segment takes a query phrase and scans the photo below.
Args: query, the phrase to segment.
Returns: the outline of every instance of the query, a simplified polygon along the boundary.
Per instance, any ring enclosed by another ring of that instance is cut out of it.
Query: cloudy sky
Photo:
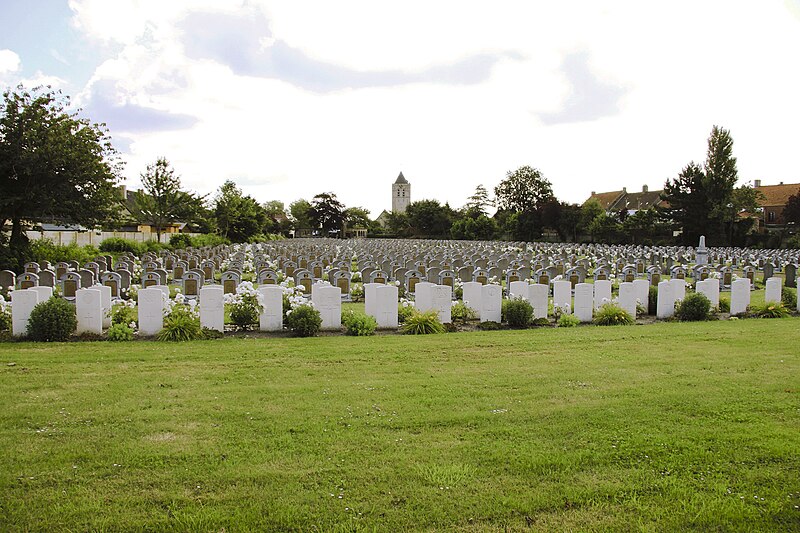
[[[331,190],[348,206],[364,206],[375,216],[390,206],[390,185],[401,170],[412,185],[412,200],[435,199],[459,208],[481,183],[491,190],[509,171],[526,164],[541,170],[561,200],[582,203],[591,191],[656,189],[691,160],[703,161],[709,132],[715,123],[732,131],[741,182],[800,182],[796,153],[800,144],[800,0],[576,1],[409,1],[397,3],[369,1],[169,0],[0,0],[0,86],[49,84],[65,91],[92,121],[107,123],[116,147],[123,155],[127,185],[135,188],[146,165],[165,155],[181,176],[185,188],[212,195],[227,178],[260,201],[306,199]]]

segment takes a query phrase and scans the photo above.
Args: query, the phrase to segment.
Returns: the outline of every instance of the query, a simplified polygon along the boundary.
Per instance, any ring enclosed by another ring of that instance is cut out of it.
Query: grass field
[[[512,530],[792,531],[800,527],[800,318],[602,328],[596,327],[465,333],[423,337],[236,338],[180,344],[87,342],[58,344],[0,343],[0,530],[303,531]]]

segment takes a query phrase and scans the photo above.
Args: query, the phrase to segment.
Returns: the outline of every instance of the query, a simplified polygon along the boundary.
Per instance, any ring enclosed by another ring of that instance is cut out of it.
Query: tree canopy
[[[267,220],[266,211],[255,199],[248,195],[244,195],[232,180],[227,180],[220,188],[215,200],[214,213],[220,234],[234,242],[247,242],[250,238],[263,233]]]
[[[344,206],[336,197],[335,193],[321,193],[314,196],[311,203],[310,217],[312,222],[316,228],[321,228],[323,232],[326,236],[338,236],[342,230],[345,219]]]
[[[12,224],[11,245],[24,245],[26,241],[22,228],[22,221],[72,223],[93,226],[110,220],[116,213],[116,208],[119,204],[114,188],[120,178],[121,163],[104,126],[89,121],[68,110],[69,98],[48,88],[36,88],[29,91],[20,86],[13,90],[4,91],[0,108],[0,227],[10,220]]]

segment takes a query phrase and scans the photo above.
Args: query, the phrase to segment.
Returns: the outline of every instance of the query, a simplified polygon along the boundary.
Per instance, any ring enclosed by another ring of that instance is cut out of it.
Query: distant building
[[[759,203],[762,209],[760,220],[760,225],[766,229],[782,227],[785,223],[783,216],[783,211],[787,204],[790,196],[800,194],[800,183],[790,184],[785,184],[781,182],[777,185],[761,185],[761,180],[754,180],[754,188],[763,194],[763,198],[759,199]]]
[[[411,188],[410,184],[403,175],[402,171],[392,185],[392,213],[404,213],[411,201]]]
[[[591,200],[597,200],[603,209],[609,214],[616,214],[624,210],[630,215],[640,210],[646,210],[652,207],[656,207],[663,204],[660,196],[663,191],[659,190],[655,191],[649,191],[648,185],[644,185],[641,192],[636,192],[628,193],[625,187],[620,191],[616,191],[597,193],[592,191],[591,195],[584,203],[584,205]]]

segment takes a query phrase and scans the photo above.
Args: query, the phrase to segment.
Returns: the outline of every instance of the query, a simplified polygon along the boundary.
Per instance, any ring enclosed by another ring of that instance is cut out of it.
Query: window
[[[768,222],[774,222],[775,220],[775,212],[773,211],[769,211],[768,214]]]

